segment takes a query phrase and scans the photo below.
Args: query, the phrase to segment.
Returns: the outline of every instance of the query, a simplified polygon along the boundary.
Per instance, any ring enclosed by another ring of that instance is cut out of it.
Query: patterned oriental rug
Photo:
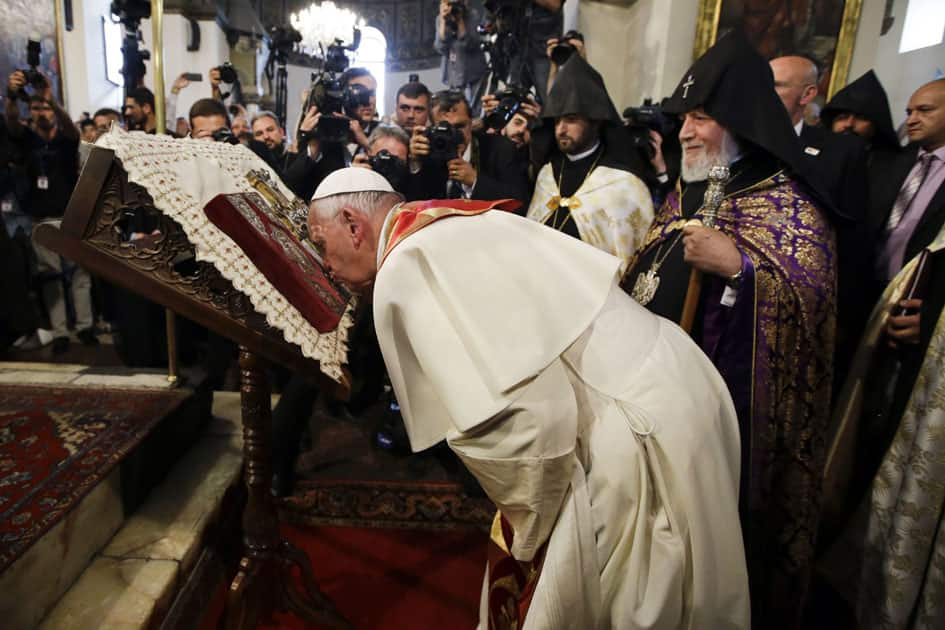
[[[190,395],[189,390],[108,390],[60,386],[0,386],[0,573],[64,516],[138,444],[158,422],[179,407]]]

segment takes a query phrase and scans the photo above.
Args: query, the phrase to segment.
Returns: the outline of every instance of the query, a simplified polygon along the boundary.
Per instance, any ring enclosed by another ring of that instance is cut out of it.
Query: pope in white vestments
[[[445,441],[475,476],[500,513],[492,538],[520,566],[534,567],[526,599],[495,580],[496,566],[488,566],[482,597],[481,628],[667,628],[716,629],[750,627],[747,577],[737,509],[740,443],[735,412],[723,381],[707,358],[680,328],[639,306],[618,287],[620,260],[580,241],[500,209],[504,205],[465,201],[401,203],[383,177],[358,168],[338,170],[323,181],[313,198],[309,220],[310,233],[335,278],[362,292],[374,287],[374,314],[378,337],[414,451]]]

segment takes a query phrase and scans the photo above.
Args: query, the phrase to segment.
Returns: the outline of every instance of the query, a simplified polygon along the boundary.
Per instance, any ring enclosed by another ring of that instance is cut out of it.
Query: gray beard
[[[719,149],[714,152],[704,152],[692,162],[688,166],[684,155],[681,165],[681,178],[687,183],[707,180],[710,168],[716,165],[728,166],[737,159],[740,153],[739,147],[733,136],[726,131]]]

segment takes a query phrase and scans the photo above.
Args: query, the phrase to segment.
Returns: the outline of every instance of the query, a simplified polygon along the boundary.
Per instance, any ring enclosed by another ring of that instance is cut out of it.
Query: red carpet
[[[431,531],[395,529],[370,529],[343,527],[323,527],[313,528],[283,527],[283,535],[310,557],[321,591],[332,599],[340,612],[358,629],[414,630],[431,628],[468,629],[477,626],[479,596],[486,559],[487,534],[480,531]],[[292,616],[279,614],[272,623],[258,626],[262,628],[316,628]]]
[[[0,385],[0,572],[4,569],[63,516],[104,477],[146,436],[153,426],[190,396],[189,391],[119,390],[94,390],[87,388]]]

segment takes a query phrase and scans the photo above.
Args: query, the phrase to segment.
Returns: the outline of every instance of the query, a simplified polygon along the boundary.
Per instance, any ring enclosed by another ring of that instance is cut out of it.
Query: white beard
[[[740,156],[740,150],[738,144],[733,135],[726,130],[723,136],[721,145],[717,151],[709,152],[704,150],[689,160],[688,165],[684,150],[681,166],[681,177],[686,183],[706,180],[712,166],[721,165],[728,166]]]

